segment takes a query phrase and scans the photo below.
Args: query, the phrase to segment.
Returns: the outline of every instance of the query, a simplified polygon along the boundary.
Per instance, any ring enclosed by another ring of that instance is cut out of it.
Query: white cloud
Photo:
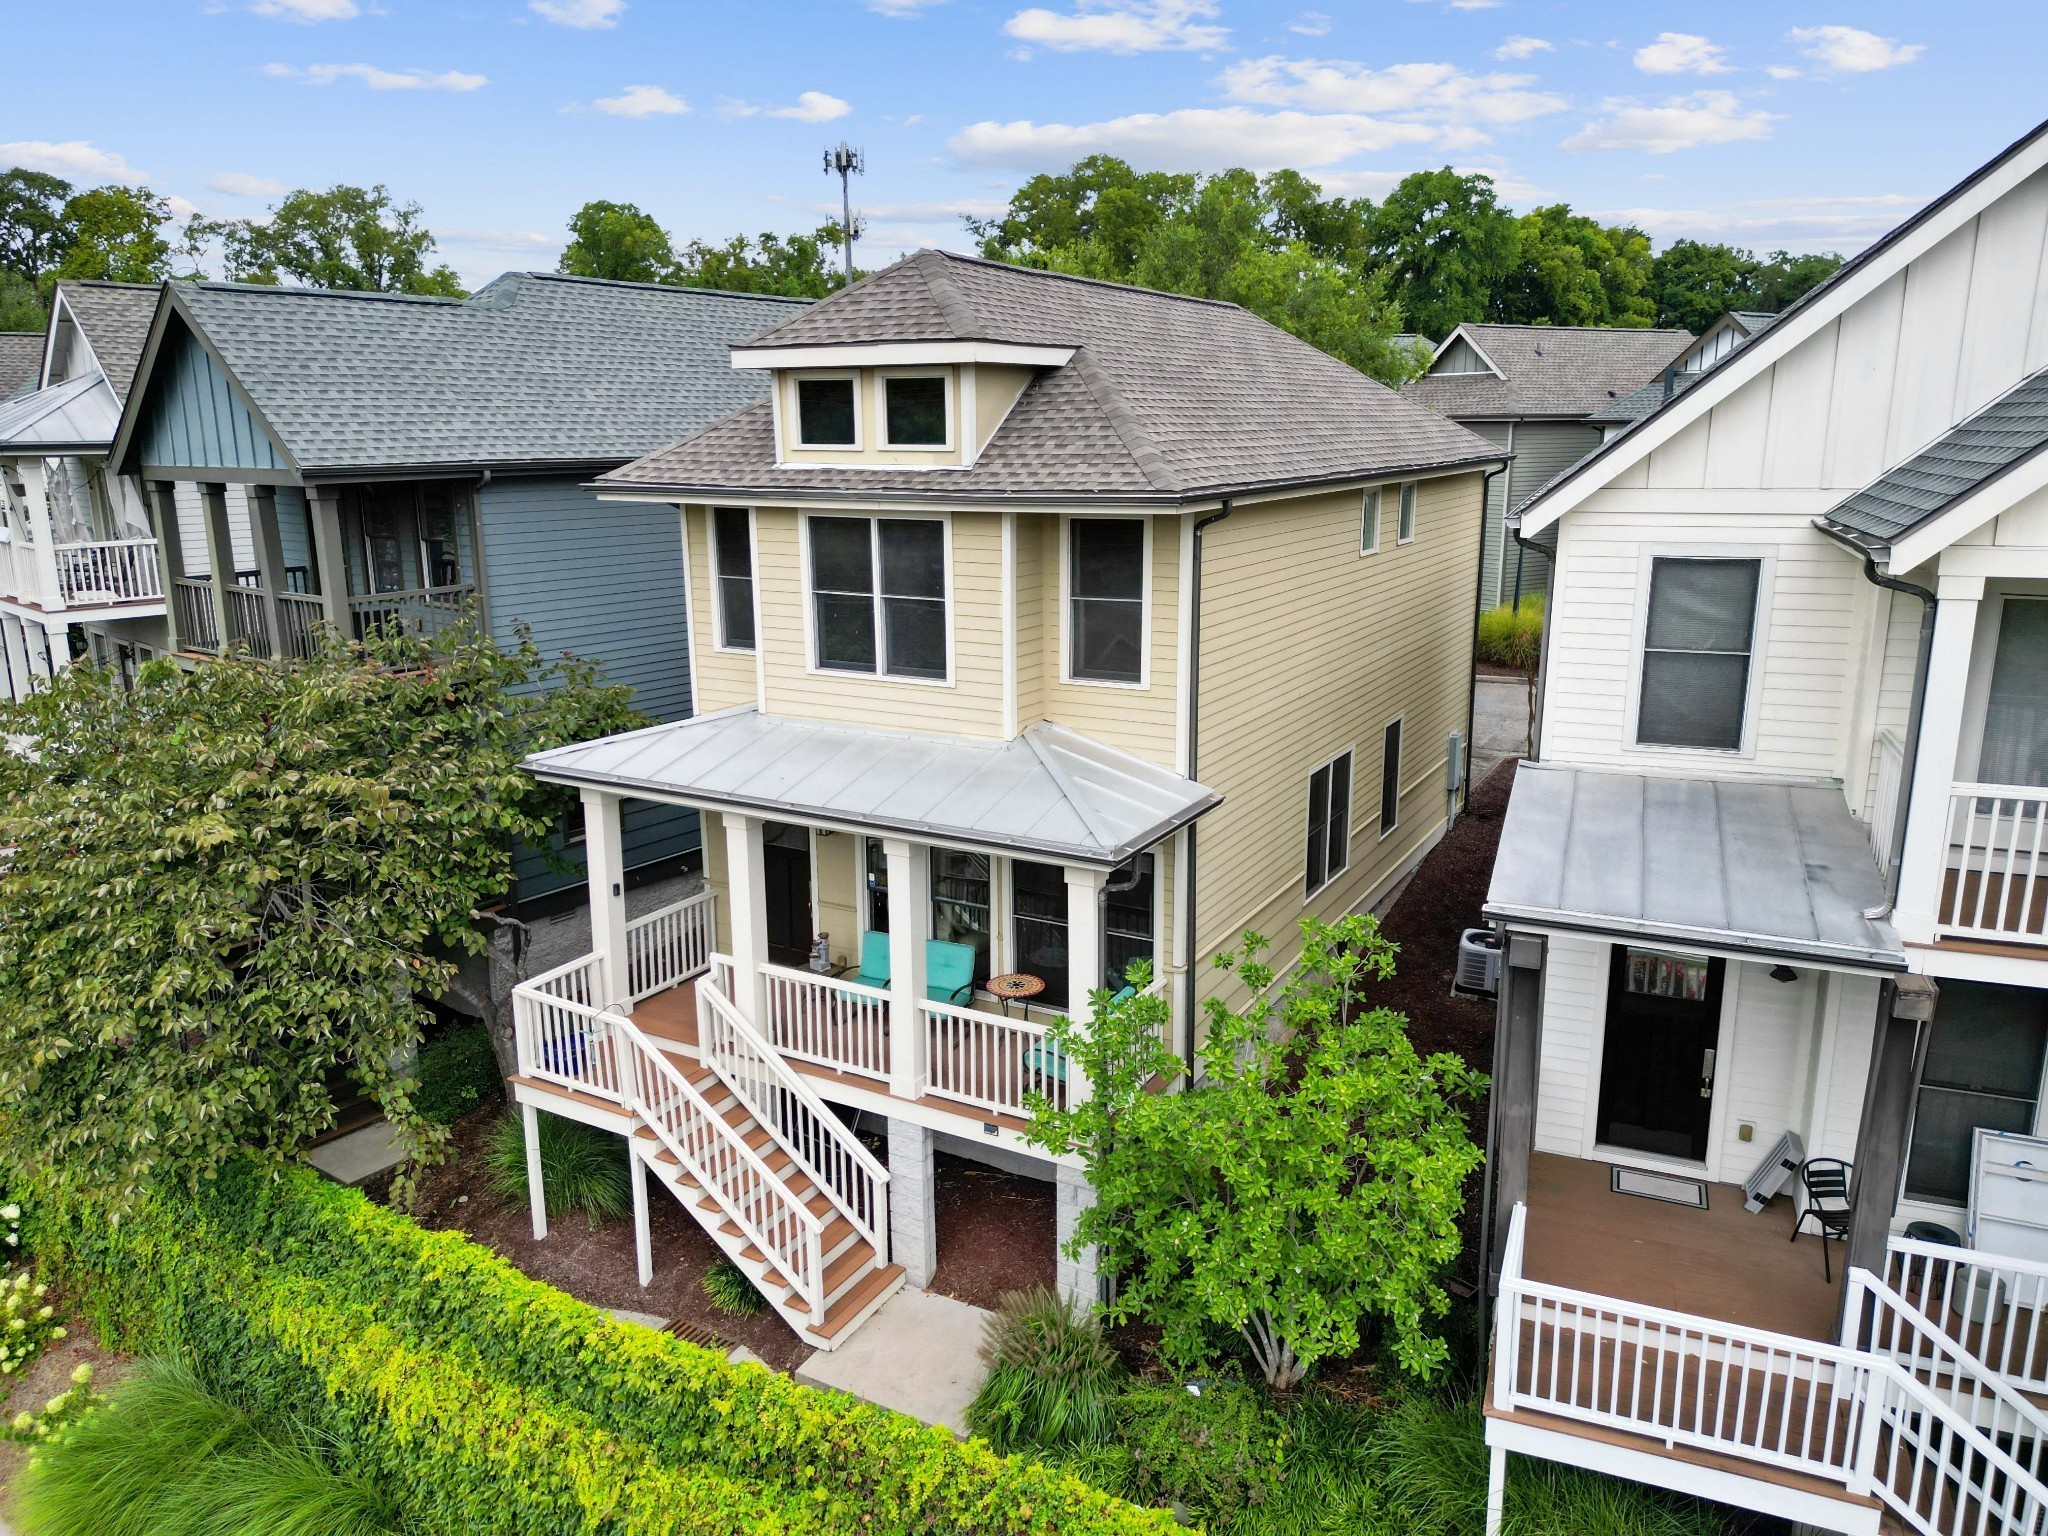
[[[1659,34],[1656,41],[1637,50],[1633,56],[1636,67],[1643,72],[1653,74],[1714,74],[1730,72],[1731,66],[1725,61],[1726,49],[1701,35],[1667,31]]]
[[[626,7],[625,0],[529,0],[529,9],[551,23],[579,29],[610,29],[617,25],[618,17]]]
[[[352,19],[361,13],[356,0],[254,0],[249,9],[257,15],[281,18],[309,24],[323,21]]]
[[[1641,207],[1598,210],[1593,215],[1605,223],[1632,223],[1660,240],[1683,238],[1728,241],[1765,249],[1854,251],[1886,232],[1910,212],[1924,204],[1925,198],[1900,194],[1772,199],[1688,208]]]
[[[1504,0],[1449,0],[1448,9],[1470,11],[1485,10],[1499,8]]]
[[[1840,73],[1862,73],[1876,71],[1913,62],[1926,50],[1923,44],[1901,44],[1897,40],[1845,25],[1793,28],[1787,35],[1790,41],[1804,45],[1800,51],[1829,70]]]
[[[26,140],[0,143],[0,164],[71,178],[96,178],[108,181],[145,182],[151,179],[147,173],[129,165],[121,154],[101,149],[85,140],[52,141]]]
[[[644,85],[628,85],[618,96],[594,100],[590,105],[593,110],[608,115],[632,118],[684,114],[690,110],[687,101],[660,86]]]
[[[1517,34],[1509,36],[1494,52],[1494,58],[1501,60],[1525,60],[1540,52],[1554,51],[1554,45],[1545,39]]]
[[[1209,22],[1219,11],[1213,0],[1075,0],[1075,10],[1063,13],[1035,7],[1019,11],[1004,24],[1005,33],[1025,43],[1063,51],[1106,51],[1118,53],[1213,49],[1225,44],[1229,29]]]
[[[1652,105],[1626,98],[1610,98],[1601,105],[1610,116],[1586,124],[1580,132],[1561,142],[1566,150],[1635,150],[1660,155],[1703,145],[1759,140],[1770,137],[1780,116],[1758,109],[1746,109],[1731,91],[1700,91]]]
[[[1270,56],[1233,65],[1219,78],[1227,97],[1236,102],[1337,113],[1383,113],[1451,125],[1451,142],[1477,142],[1478,127],[1518,123],[1566,109],[1570,101],[1561,95],[1528,89],[1534,76],[1503,73],[1474,75],[1447,63],[1407,63],[1376,70],[1361,64],[1338,60],[1292,60]]]
[[[266,197],[283,195],[288,189],[286,184],[275,179],[237,172],[227,172],[213,176],[207,183],[209,189],[237,197]]]
[[[1327,197],[1365,197],[1376,201],[1383,198],[1413,171],[1413,167],[1396,170],[1356,170],[1319,173],[1312,178]],[[1500,165],[1454,164],[1452,168],[1460,175],[1484,174],[1491,179],[1498,195],[1505,202],[1516,207],[1533,205],[1548,196],[1544,189]]]
[[[451,70],[436,73],[421,69],[392,71],[365,64],[316,64],[300,68],[287,64],[274,63],[264,66],[264,74],[279,78],[298,78],[311,85],[326,86],[343,79],[354,79],[373,90],[426,90],[464,92],[477,90],[488,83],[487,76]]]
[[[1328,35],[1333,25],[1332,19],[1328,14],[1315,11],[1306,11],[1287,24],[1289,31],[1305,36],[1318,37]]]
[[[800,92],[796,104],[768,109],[766,115],[770,117],[796,120],[808,123],[823,123],[848,115],[852,109],[848,102],[823,92],[809,90]]]
[[[1796,66],[1774,64],[1766,67],[1766,74],[1774,80],[1787,81],[1802,78],[1804,72]]]
[[[898,19],[914,19],[927,10],[943,3],[947,0],[866,0],[868,9],[882,15]]]
[[[872,221],[903,223],[928,223],[938,220],[957,219],[964,216],[991,217],[1002,213],[1010,206],[1005,199],[962,199],[871,204],[864,203],[860,211]],[[839,203],[819,201],[810,205],[811,211],[836,218],[841,211]]]
[[[1354,156],[1442,138],[1440,130],[1428,124],[1395,122],[1355,113],[1322,114],[1293,111],[1262,113],[1241,106],[1140,114],[1086,124],[984,121],[963,127],[948,143],[960,161],[1033,170],[1065,165],[1095,152],[1119,155],[1144,169],[1209,170],[1243,166],[1256,170],[1329,166]]]

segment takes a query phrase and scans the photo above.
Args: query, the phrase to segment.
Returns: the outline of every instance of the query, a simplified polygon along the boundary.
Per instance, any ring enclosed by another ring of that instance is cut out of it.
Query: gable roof
[[[1709,368],[1697,386],[1661,405],[1634,428],[1607,441],[1552,480],[1510,514],[1526,535],[1541,531],[1590,494],[1772,364],[1967,220],[2048,162],[2048,121],[2044,121],[1838,268],[1833,274],[1786,308],[1768,329]]]
[[[1453,419],[1544,417],[1583,418],[1638,388],[1666,366],[1694,339],[1688,331],[1673,329],[1477,324],[1461,324],[1443,346],[1462,335],[1498,372],[1427,374],[1404,385],[1403,394]]]
[[[32,388],[39,376],[43,352],[44,334],[40,332],[0,332],[0,401]]]
[[[59,455],[104,450],[115,434],[121,409],[108,382],[96,370],[16,397],[0,405],[0,451],[31,455],[40,454]]]
[[[623,462],[763,395],[763,381],[729,368],[727,346],[810,301],[527,272],[505,274],[465,300],[206,282],[169,283],[144,356],[145,381],[173,323],[189,327],[243,395],[262,426],[302,476],[493,465],[594,465]],[[142,411],[125,419],[116,451],[125,468]]]
[[[1081,496],[1163,501],[1497,461],[1501,450],[1239,307],[924,249],[750,340],[744,351],[768,361],[776,351],[863,345],[980,343],[1037,349],[1046,362],[971,467],[939,470],[777,465],[769,406],[754,406],[602,478],[600,485],[619,490],[712,496],[746,493],[1010,501]]]
[[[1697,383],[1710,369],[1696,367],[1683,371],[1662,371],[1647,383],[1590,415],[1586,420],[1604,425],[1628,424],[1644,418],[1670,398]],[[1728,311],[1706,329],[1677,359],[1678,363],[1696,359],[1703,348],[1722,331],[1734,331],[1738,338],[1731,350],[1747,344],[1779,318],[1775,312]]]
[[[70,314],[87,341],[118,402],[125,404],[147,339],[160,296],[160,285],[92,280],[64,280],[57,285],[58,304]]]

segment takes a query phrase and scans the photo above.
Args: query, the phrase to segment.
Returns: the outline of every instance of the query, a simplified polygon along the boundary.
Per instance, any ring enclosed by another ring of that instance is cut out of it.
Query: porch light
[[[1790,983],[1798,980],[1798,973],[1787,964],[1779,963],[1772,968],[1768,974],[1772,980],[1781,983]]]

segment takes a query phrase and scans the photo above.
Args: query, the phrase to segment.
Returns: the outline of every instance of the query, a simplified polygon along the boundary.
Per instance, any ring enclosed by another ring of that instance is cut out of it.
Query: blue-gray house
[[[783,319],[803,300],[513,272],[462,300],[203,282],[164,285],[109,463],[144,486],[169,602],[140,647],[197,662],[236,647],[258,656],[304,655],[321,623],[359,636],[368,625],[444,626],[474,601],[498,636],[524,624],[545,653],[570,651],[602,663],[607,680],[632,686],[638,708],[665,722],[691,712],[680,523],[673,508],[599,506],[588,481],[761,397],[766,385],[729,365],[728,347]],[[644,868],[683,856],[698,845],[694,814],[640,805],[625,834],[629,863]],[[519,861],[521,901],[581,883],[529,852]]]

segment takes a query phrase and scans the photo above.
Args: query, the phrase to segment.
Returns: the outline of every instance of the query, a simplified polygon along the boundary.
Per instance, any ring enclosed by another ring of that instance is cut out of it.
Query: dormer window
[[[858,420],[855,377],[849,375],[803,378],[796,380],[797,442],[801,447],[859,447]]]
[[[945,448],[950,446],[949,378],[943,374],[885,375],[883,382],[887,446],[895,448]]]

